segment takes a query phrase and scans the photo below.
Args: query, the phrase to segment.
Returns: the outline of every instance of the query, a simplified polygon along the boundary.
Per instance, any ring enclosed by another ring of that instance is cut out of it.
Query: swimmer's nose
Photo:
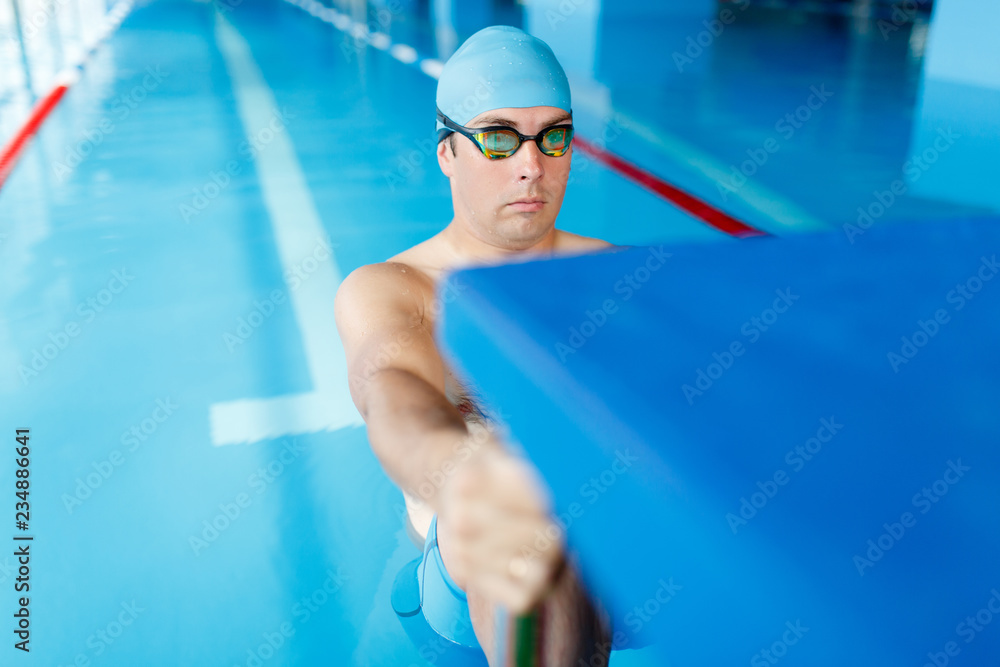
[[[540,179],[544,173],[543,161],[545,157],[534,142],[530,141],[522,145],[515,155],[507,159],[516,159],[520,178],[522,180],[530,180],[532,181]]]

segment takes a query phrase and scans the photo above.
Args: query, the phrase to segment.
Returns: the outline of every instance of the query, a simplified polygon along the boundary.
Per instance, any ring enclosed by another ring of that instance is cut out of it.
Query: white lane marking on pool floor
[[[214,445],[256,441],[297,433],[312,432],[364,424],[347,392],[346,367],[332,313],[333,296],[342,277],[332,256],[323,276],[311,277],[312,288],[291,296],[294,311],[303,335],[309,367],[316,392],[265,399],[247,399],[214,404],[209,411]],[[313,245],[324,233],[292,146],[285,136],[279,136],[280,150],[269,149],[258,161],[262,192],[273,222],[281,261],[285,269],[306,255],[295,255],[304,241]],[[276,103],[252,56],[249,45],[221,15],[217,14],[217,39],[231,75],[242,122],[246,129],[265,126]],[[386,33],[368,31],[368,27],[313,0],[285,0],[322,21],[386,52],[404,64],[414,64],[429,77],[438,79],[443,65],[438,59],[421,57],[409,44],[394,44]],[[709,177],[720,181],[726,171],[716,160],[681,141],[650,130],[644,123],[621,115],[629,129],[671,157],[690,165]],[[762,187],[749,186],[736,196],[757,210],[768,210],[773,219],[787,228],[820,228],[825,227],[790,201]]]
[[[213,404],[209,409],[213,445],[220,445],[251,442],[293,434],[336,429],[363,423],[349,395],[346,362],[334,318],[334,298],[342,276],[331,247],[328,259],[319,263],[310,276],[288,292],[293,312],[302,336],[306,359],[313,385],[312,393],[261,399],[246,399]],[[293,146],[285,131],[277,131],[265,151],[259,151],[255,160],[262,197],[271,220],[277,250],[284,275],[314,253],[318,241],[327,237]],[[245,133],[249,136],[270,125],[278,111],[278,105],[254,59],[248,43],[222,15],[216,12],[216,39],[232,83],[236,104]]]

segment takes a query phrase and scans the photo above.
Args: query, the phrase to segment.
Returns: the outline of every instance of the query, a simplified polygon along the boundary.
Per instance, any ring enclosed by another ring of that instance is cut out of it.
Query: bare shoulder
[[[335,308],[338,324],[347,327],[370,327],[385,319],[406,319],[418,322],[423,318],[426,290],[433,290],[433,286],[426,274],[402,262],[392,260],[360,266],[350,273],[342,282],[335,297]]]
[[[405,371],[418,377],[443,392],[446,385],[442,361],[437,351],[431,328],[425,318],[427,311],[426,293],[433,287],[427,276],[402,262],[386,261],[358,267],[344,279],[335,297],[334,310],[337,329],[346,357],[350,392],[362,416],[367,415],[372,377],[386,370]]]
[[[559,252],[583,252],[615,248],[615,245],[601,239],[585,236],[562,230],[556,229],[556,247]]]

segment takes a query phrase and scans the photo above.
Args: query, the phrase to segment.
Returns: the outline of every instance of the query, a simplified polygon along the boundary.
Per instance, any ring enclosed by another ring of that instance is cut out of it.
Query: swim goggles
[[[560,124],[547,127],[541,130],[537,135],[531,136],[522,135],[512,128],[503,126],[494,126],[479,128],[469,128],[459,125],[448,118],[438,108],[436,117],[448,129],[467,137],[474,142],[483,154],[490,159],[500,159],[512,156],[526,140],[533,140],[544,155],[552,157],[561,157],[569,148],[572,140],[574,129],[571,124]],[[445,130],[441,130],[443,140]]]

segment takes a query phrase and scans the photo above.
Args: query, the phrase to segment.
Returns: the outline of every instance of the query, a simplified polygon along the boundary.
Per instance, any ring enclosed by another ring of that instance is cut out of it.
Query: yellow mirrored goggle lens
[[[502,130],[494,130],[473,135],[486,156],[492,159],[508,157],[514,154],[520,145],[520,140],[516,133]],[[562,156],[568,148],[572,135],[569,129],[556,127],[549,130],[542,136],[541,149],[544,154],[554,157]]]
[[[474,135],[477,141],[483,149],[483,151],[489,158],[507,157],[513,154],[519,146],[519,139],[516,134],[504,131],[488,131],[490,132],[481,133]]]
[[[542,149],[546,154],[558,157],[562,155],[568,147],[570,133],[565,128],[553,128],[544,134],[542,140]]]

